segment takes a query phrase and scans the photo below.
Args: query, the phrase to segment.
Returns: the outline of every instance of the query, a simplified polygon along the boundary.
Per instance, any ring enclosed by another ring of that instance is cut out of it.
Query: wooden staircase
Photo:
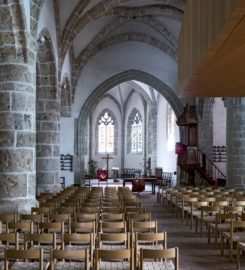
[[[198,147],[198,122],[196,114],[195,106],[186,105],[182,114],[178,117],[177,121],[177,125],[183,127],[185,132],[184,141],[176,144],[176,152],[178,155],[178,164],[183,171],[187,172],[187,185],[196,185],[196,172],[203,180],[201,184],[209,183],[207,184],[212,185],[217,185],[217,179],[226,179],[226,177],[206,154],[201,151]]]

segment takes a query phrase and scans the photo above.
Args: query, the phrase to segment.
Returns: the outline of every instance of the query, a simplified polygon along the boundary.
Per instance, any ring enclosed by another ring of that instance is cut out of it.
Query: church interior
[[[0,0],[0,270],[33,269],[140,270],[189,270],[217,269],[222,270],[245,269],[245,168],[245,75],[244,55],[245,49],[245,0]]]

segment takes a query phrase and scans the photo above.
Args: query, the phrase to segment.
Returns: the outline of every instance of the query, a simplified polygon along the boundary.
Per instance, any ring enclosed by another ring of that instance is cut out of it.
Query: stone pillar
[[[37,194],[44,192],[50,192],[52,193],[60,191],[61,186],[59,177],[60,167],[60,139],[59,135],[60,129],[60,94],[59,87],[57,84],[57,78],[55,61],[52,49],[52,45],[50,43],[51,38],[48,38],[44,43],[39,45],[37,57],[37,99],[36,108],[37,112],[36,116],[37,138],[36,144],[37,154]],[[48,37],[48,32],[44,34]]]
[[[245,98],[226,98],[227,114],[227,173],[227,185],[231,187],[240,188],[244,189],[245,181]]]
[[[21,212],[29,212],[32,206],[36,206],[36,202],[35,198],[36,190],[35,145],[35,64],[34,53],[32,44],[28,35],[21,26],[22,16],[19,5],[14,3],[8,5],[1,0],[0,7],[0,41],[1,45],[0,64],[0,212],[18,211]]]

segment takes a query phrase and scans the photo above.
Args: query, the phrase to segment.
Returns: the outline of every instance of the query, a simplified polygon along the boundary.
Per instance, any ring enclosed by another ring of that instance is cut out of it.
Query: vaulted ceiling
[[[61,44],[61,53],[64,61],[68,51],[72,57],[73,67],[73,83],[76,87],[76,92],[80,91],[89,93],[99,85],[111,77],[121,72],[129,70],[140,70],[157,77],[172,89],[177,89],[178,39],[186,0],[105,0],[101,1],[97,0],[57,0],[59,13],[59,28]],[[80,94],[76,93],[75,97],[80,100]],[[89,83],[92,79],[99,81]],[[101,73],[102,69],[104,73],[102,77]],[[87,90],[80,90],[85,87]],[[90,75],[93,71],[93,77]]]

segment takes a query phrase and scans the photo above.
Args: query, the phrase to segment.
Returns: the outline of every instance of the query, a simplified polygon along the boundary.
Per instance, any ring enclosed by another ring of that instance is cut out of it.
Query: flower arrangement
[[[97,168],[97,163],[96,161],[91,159],[91,161],[90,159],[88,163],[89,165],[89,174],[90,174],[92,178],[96,178],[97,176],[96,170]]]

